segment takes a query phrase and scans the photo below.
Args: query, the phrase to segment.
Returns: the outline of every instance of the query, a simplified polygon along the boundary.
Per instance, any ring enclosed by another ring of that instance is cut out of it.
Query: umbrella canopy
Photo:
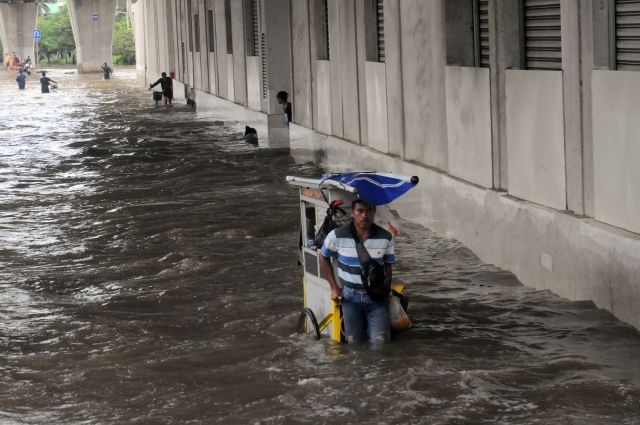
[[[331,173],[323,175],[322,180],[324,182],[328,181],[337,183],[345,187],[345,189],[357,193],[358,197],[368,203],[374,205],[385,205],[395,200],[417,185],[419,179],[415,176],[404,176],[387,173],[367,172],[347,172],[345,173]]]

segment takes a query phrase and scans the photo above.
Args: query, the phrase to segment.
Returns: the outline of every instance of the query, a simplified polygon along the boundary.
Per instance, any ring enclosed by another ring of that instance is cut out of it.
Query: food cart
[[[334,341],[339,342],[343,340],[342,319],[340,304],[332,300],[330,286],[319,264],[320,246],[315,245],[316,234],[324,221],[327,214],[331,214],[334,221],[339,226],[348,222],[351,218],[351,204],[356,199],[361,199],[373,205],[386,205],[412,188],[419,182],[417,177],[400,176],[387,173],[361,172],[327,174],[319,179],[287,176],[287,182],[299,188],[301,229],[300,260],[303,267],[303,306],[298,323],[298,332],[310,334],[318,340],[323,335],[329,336]],[[391,289],[398,295],[404,292],[404,284],[394,281]],[[380,223],[375,221],[395,234],[392,223]],[[404,306],[406,311],[406,298],[402,297]]]

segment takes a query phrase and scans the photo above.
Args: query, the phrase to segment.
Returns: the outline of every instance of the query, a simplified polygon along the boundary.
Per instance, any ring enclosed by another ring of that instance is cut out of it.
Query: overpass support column
[[[34,42],[32,36],[32,32],[35,27],[38,13],[38,5],[35,3],[0,3],[0,29],[4,51],[12,54],[15,52],[19,59],[24,60],[28,55],[31,59],[35,59]]]
[[[69,0],[68,4],[73,32],[76,45],[77,61],[77,68],[79,73],[101,72],[100,66],[106,62],[112,66],[112,51],[113,33],[117,0]]]

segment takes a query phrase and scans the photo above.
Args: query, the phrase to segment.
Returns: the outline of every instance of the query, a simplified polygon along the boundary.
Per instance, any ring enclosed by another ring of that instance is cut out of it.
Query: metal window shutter
[[[640,0],[615,0],[615,48],[616,68],[623,70],[640,70]]]
[[[541,69],[562,70],[561,40],[561,25],[560,0],[525,0],[524,7],[525,43],[526,65],[526,69]]]
[[[250,56],[258,56],[258,41],[260,37],[259,28],[259,19],[258,0],[251,0],[252,26],[252,51],[250,52]]]
[[[268,87],[268,68],[266,50],[266,34],[261,32],[261,40],[260,51],[261,63],[262,91],[262,95],[263,99],[267,99]]]
[[[480,0],[478,4],[479,8],[479,25],[480,57],[480,67],[489,67],[490,54],[489,45],[489,0]]]
[[[384,7],[383,0],[377,0],[376,7],[377,32],[378,54],[378,58],[379,62],[385,62],[385,49],[384,26]]]
[[[474,66],[479,67],[489,67],[490,54],[489,47],[489,0],[473,0],[473,17],[474,39]]]
[[[324,0],[324,37],[326,45],[325,44],[326,50],[326,60],[330,60],[330,53],[329,30],[329,20],[328,1]]]

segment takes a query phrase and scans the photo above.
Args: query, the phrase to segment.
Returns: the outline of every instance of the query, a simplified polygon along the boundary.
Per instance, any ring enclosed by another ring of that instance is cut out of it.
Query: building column
[[[262,110],[267,111],[268,119],[269,145],[273,147],[289,147],[289,131],[287,123],[283,119],[283,107],[277,103],[276,96],[279,91],[286,91],[289,95],[289,101],[295,101],[293,97],[292,50],[291,7],[290,0],[262,0],[262,7],[261,28],[266,37],[265,41],[267,72],[266,85],[266,97],[262,101]]]
[[[26,57],[35,58],[34,41],[32,37],[32,32],[35,27],[38,11],[38,5],[35,3],[0,3],[0,34],[5,53],[16,54],[20,60],[24,60]]]
[[[491,53],[490,60],[491,116],[493,179],[493,189],[508,190],[507,167],[506,105],[505,77],[507,69],[517,69],[522,67],[523,61],[523,37],[520,26],[520,2],[511,0],[495,0],[489,2],[489,40]]]
[[[112,51],[113,33],[117,0],[69,0],[68,4],[73,32],[76,45],[77,61],[77,68],[79,73],[101,72],[101,65],[106,62],[112,66]]]

